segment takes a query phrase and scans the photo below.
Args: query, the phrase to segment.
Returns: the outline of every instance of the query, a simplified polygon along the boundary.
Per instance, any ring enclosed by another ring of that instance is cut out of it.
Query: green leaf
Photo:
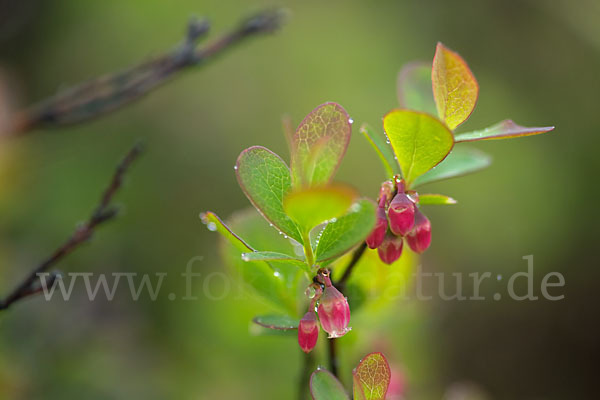
[[[465,142],[481,140],[505,139],[546,133],[553,130],[554,126],[544,127],[526,127],[518,125],[511,120],[504,120],[490,127],[484,129],[455,135],[455,142]]]
[[[442,123],[437,119],[425,113],[408,110],[396,109],[385,115],[383,120],[384,130],[391,144],[402,170],[404,178],[409,186],[417,178],[428,171],[443,160],[451,150],[454,142],[452,132]]]
[[[302,234],[306,235],[313,228],[322,223],[341,216],[348,210],[357,197],[356,191],[352,188],[346,185],[332,185],[312,187],[295,191],[288,194],[284,199],[284,210],[297,224]]]
[[[364,357],[353,371],[353,379],[354,399],[375,400],[384,400],[386,395],[391,378],[391,371],[388,362],[382,353],[371,353]]]
[[[289,169],[283,160],[276,154],[261,146],[253,146],[243,151],[238,158],[236,165],[236,172],[239,184],[246,195],[251,202],[267,220],[288,236],[302,244],[302,238],[297,226],[285,213],[283,207],[283,199],[291,190],[291,178]]]
[[[314,371],[310,379],[310,389],[313,400],[348,400],[349,398],[342,385],[337,379],[336,377],[326,370],[322,369]]]
[[[491,158],[484,153],[476,149],[460,146],[462,147],[455,147],[445,160],[428,172],[414,181],[414,186],[417,186],[436,181],[456,177],[475,172],[487,167],[491,164]]]
[[[289,261],[293,263],[305,263],[302,259],[285,254],[276,252],[266,251],[255,251],[253,252],[242,253],[241,257],[245,261],[249,262],[250,261]]]
[[[438,194],[420,194],[419,197],[419,204],[424,205],[453,205],[457,203],[457,201],[449,196]]]
[[[348,213],[332,222],[328,223],[322,231],[318,239],[315,251],[316,255],[316,261],[320,262],[332,259],[340,256],[351,249],[366,238],[372,230],[375,224],[375,213],[376,207],[375,203],[367,199],[362,199],[353,205]]]
[[[394,154],[390,146],[387,142],[385,136],[376,132],[367,124],[363,124],[360,129],[360,131],[375,150],[379,157],[389,178],[393,177],[395,175],[400,173],[400,167],[394,157]]]
[[[276,261],[280,263],[285,263],[299,267],[309,273],[311,272],[309,267],[303,259],[285,254],[276,252],[266,251],[257,251],[253,252],[249,252],[243,253],[241,255],[242,260],[247,262],[256,261],[264,261],[271,262]]]
[[[291,166],[294,186],[298,187],[323,184],[330,182],[340,163],[345,153],[350,140],[351,132],[351,124],[349,116],[341,106],[335,103],[326,103],[319,106],[306,116],[297,129],[292,139],[292,159]]]
[[[286,315],[266,315],[262,316],[256,316],[253,320],[254,323],[261,326],[269,329],[278,330],[293,330],[298,329],[299,320],[293,318]]]
[[[243,288],[250,289],[248,293],[257,295],[259,299],[268,301],[271,306],[277,307],[280,311],[289,315],[296,315],[298,298],[296,294],[299,286],[304,287],[309,284],[302,269],[287,262],[275,260],[269,261],[243,261],[240,254],[249,252],[247,248],[236,244],[232,237],[225,235],[220,247],[221,253],[226,264],[231,267],[244,285]],[[295,254],[295,250],[291,241],[285,239],[259,215],[253,207],[236,213],[228,219],[229,227],[243,237],[250,248],[267,248],[282,254]]]
[[[452,130],[468,119],[476,104],[478,96],[479,88],[477,81],[466,63],[459,54],[445,47],[442,43],[438,43],[433,61],[432,80],[434,98],[439,116],[446,124]]]
[[[238,236],[215,214],[213,212],[207,211],[200,215],[202,221],[207,227],[211,231],[217,231],[232,243],[238,250],[243,251],[254,251],[254,249],[248,245],[245,241]]]
[[[437,110],[433,95],[432,86],[432,67],[431,63],[419,62],[412,62],[407,64],[400,70],[397,83],[399,107],[428,113],[433,115],[437,115]]]

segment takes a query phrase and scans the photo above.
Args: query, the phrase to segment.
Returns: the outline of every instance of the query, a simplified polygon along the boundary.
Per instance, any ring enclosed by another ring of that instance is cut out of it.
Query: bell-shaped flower
[[[415,223],[412,231],[407,234],[406,239],[408,244],[412,250],[418,253],[423,253],[430,246],[431,242],[431,225],[428,219],[421,211],[417,209],[415,215]]]
[[[298,342],[301,348],[305,353],[309,353],[316,345],[318,338],[319,329],[319,325],[314,311],[310,309],[303,317],[299,322],[298,331]]]
[[[383,242],[378,249],[378,254],[380,258],[383,262],[387,264],[391,264],[400,258],[402,253],[403,245],[403,238],[392,234],[387,234]]]
[[[348,326],[350,319],[350,309],[346,297],[332,285],[329,277],[325,277],[325,288],[319,301],[318,310],[318,315],[323,329],[329,334],[329,338],[335,338],[343,336],[351,329]]]

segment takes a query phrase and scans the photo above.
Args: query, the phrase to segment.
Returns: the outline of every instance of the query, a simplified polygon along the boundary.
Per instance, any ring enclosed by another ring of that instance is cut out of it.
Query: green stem
[[[314,263],[314,255],[312,250],[312,246],[310,240],[309,234],[307,233],[302,235],[302,239],[304,243],[304,252],[306,260],[306,262],[312,269],[312,267]]]

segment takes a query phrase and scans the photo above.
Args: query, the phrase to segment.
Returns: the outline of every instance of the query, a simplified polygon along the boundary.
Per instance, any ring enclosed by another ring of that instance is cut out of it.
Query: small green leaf
[[[397,161],[395,160],[393,152],[390,145],[386,141],[385,136],[376,132],[367,124],[363,124],[360,129],[361,132],[372,146],[378,155],[389,178],[401,172]]]
[[[457,203],[457,201],[449,196],[438,194],[420,194],[419,197],[419,204],[424,205],[453,205]]]
[[[390,141],[395,154],[402,169],[404,178],[409,186],[414,180],[428,171],[443,160],[452,149],[454,142],[452,133],[445,125],[435,118],[425,113],[408,110],[396,109],[385,115],[383,122],[385,133]]]
[[[250,261],[289,261],[295,263],[305,263],[302,259],[285,254],[276,252],[266,251],[255,251],[253,252],[242,253],[241,257],[245,261],[249,262]]]
[[[319,106],[306,116],[297,129],[292,139],[292,158],[291,167],[294,185],[298,187],[323,184],[330,182],[340,163],[345,153],[350,140],[351,130],[351,124],[349,116],[339,104],[333,103],[326,103]]]
[[[476,104],[478,96],[479,88],[477,81],[466,63],[459,54],[445,47],[442,43],[438,43],[433,61],[432,78],[433,93],[439,117],[444,121],[449,128],[453,130],[467,119],[472,112]]]
[[[243,151],[238,158],[236,165],[236,171],[239,184],[248,198],[261,214],[281,231],[302,244],[302,238],[297,226],[285,213],[283,207],[283,199],[291,190],[291,178],[289,169],[283,160],[276,154],[261,146],[254,146]]]
[[[299,322],[298,320],[293,318],[286,315],[265,315],[263,316],[256,316],[253,320],[254,323],[261,326],[269,329],[278,330],[294,330],[298,328]]]
[[[414,186],[417,186],[436,181],[460,176],[474,172],[485,168],[491,164],[491,158],[487,155],[479,150],[462,146],[460,147],[455,147],[445,160],[428,172],[414,181]]]
[[[340,256],[348,251],[367,237],[375,225],[375,214],[376,206],[371,200],[363,199],[353,205],[347,214],[327,224],[320,234],[315,251],[316,255],[316,261],[320,262],[332,259]]]
[[[246,262],[242,260],[241,254],[250,251],[245,247],[241,247],[233,236],[224,235],[225,240],[221,241],[220,249],[225,262],[237,275],[243,284],[242,289],[252,289],[247,293],[258,295],[259,299],[265,300],[282,312],[289,315],[296,315],[298,309],[297,302],[298,286],[305,287],[308,283],[303,270],[287,262],[275,260],[269,261],[254,261]],[[242,236],[250,248],[267,248],[275,252],[286,254],[295,254],[294,246],[290,240],[286,240],[253,208],[248,208],[235,214],[227,220],[229,228],[240,236]]]
[[[342,385],[337,379],[336,377],[326,370],[320,369],[314,371],[310,379],[310,389],[313,400],[348,400],[349,398]]]
[[[304,260],[296,257],[281,253],[268,251],[256,251],[254,252],[250,252],[242,253],[241,256],[242,260],[247,262],[256,261],[269,261],[267,262],[277,261],[281,263],[285,263],[293,265],[301,268],[306,271],[310,273],[310,269]]]
[[[357,196],[356,191],[351,187],[344,185],[337,184],[335,185],[319,186],[302,189],[289,193],[284,199],[284,210],[297,224],[302,234],[306,234],[316,226],[322,223],[338,217],[344,214],[352,204]]]
[[[207,225],[208,229],[212,231],[217,231],[227,239],[239,250],[244,252],[249,250],[254,252],[254,249],[248,245],[245,241],[238,236],[213,212],[208,211],[201,214],[201,219],[204,224]]]
[[[369,400],[384,400],[386,395],[391,378],[391,371],[388,362],[382,353],[371,353],[364,357],[353,371],[353,377],[354,399]]]
[[[431,63],[419,62],[413,62],[407,64],[400,70],[397,83],[399,107],[428,113],[433,115],[437,115],[437,110],[433,95],[432,86],[432,68]]]
[[[455,142],[465,142],[481,140],[505,139],[546,133],[553,130],[554,126],[544,127],[526,127],[518,125],[511,120],[504,120],[490,127],[484,129],[455,135]]]

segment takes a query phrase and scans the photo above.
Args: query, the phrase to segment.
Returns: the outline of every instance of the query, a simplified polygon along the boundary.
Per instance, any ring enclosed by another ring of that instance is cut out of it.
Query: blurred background
[[[99,229],[93,241],[59,264],[61,272],[169,272],[160,293],[185,293],[185,281],[179,277],[192,257],[203,257],[193,267],[203,275],[225,270],[218,251],[218,237],[200,222],[199,212],[210,209],[225,217],[249,204],[236,182],[233,165],[240,150],[259,143],[288,158],[280,117],[287,112],[296,124],[318,104],[333,100],[344,106],[356,123],[352,141],[337,177],[374,198],[384,175],[378,159],[357,129],[364,121],[378,127],[384,113],[397,106],[396,77],[401,65],[413,60],[431,61],[438,40],[465,57],[481,86],[477,109],[461,131],[486,127],[507,117],[528,126],[556,125],[551,134],[506,141],[489,141],[474,145],[493,156],[494,165],[481,173],[427,186],[427,191],[445,193],[459,200],[457,206],[426,209],[433,224],[433,245],[421,262],[426,272],[489,272],[506,277],[527,267],[523,256],[534,255],[536,295],[543,275],[554,270],[564,275],[563,301],[492,300],[492,294],[505,290],[505,280],[481,285],[486,301],[393,302],[377,314],[359,317],[343,348],[342,377],[349,385],[351,368],[369,351],[382,350],[405,376],[408,399],[441,399],[448,388],[466,382],[490,399],[592,399],[597,394],[595,367],[600,356],[597,299],[597,192],[600,77],[600,4],[597,0],[460,1],[214,1],[106,0],[101,2],[24,0],[0,0],[0,99],[18,109],[77,83],[157,56],[182,40],[187,20],[193,15],[210,17],[213,37],[235,25],[239,19],[266,6],[285,6],[292,15],[280,33],[246,42],[203,68],[186,72],[142,101],[87,124],[39,131],[0,141],[0,293],[5,294],[66,238],[92,210],[120,158],[135,141],[142,138],[148,150],[132,169],[117,200],[124,208],[123,216]],[[301,354],[293,338],[254,336],[249,323],[255,314],[269,311],[267,306],[235,294],[218,301],[201,296],[197,301],[170,301],[165,294],[152,301],[145,296],[134,302],[123,285],[112,300],[89,301],[81,284],[71,300],[31,298],[0,314],[0,399],[295,399]],[[217,295],[224,285],[216,279],[209,283]],[[206,281],[198,278],[193,289],[200,294]]]

